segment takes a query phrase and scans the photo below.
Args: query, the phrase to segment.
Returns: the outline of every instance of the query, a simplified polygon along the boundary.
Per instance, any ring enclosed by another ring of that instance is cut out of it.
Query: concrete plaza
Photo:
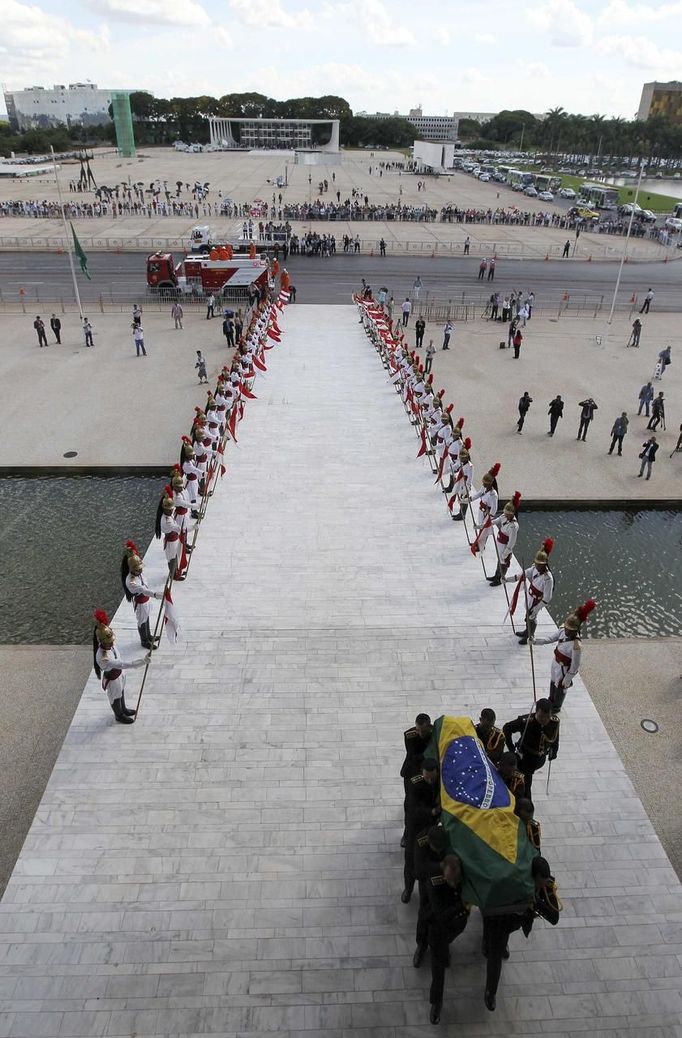
[[[135,159],[122,159],[114,153],[96,152],[92,165],[99,186],[143,181],[147,188],[153,180],[166,181],[173,195],[176,181],[210,183],[210,204],[229,196],[238,205],[260,199],[269,204],[282,193],[283,204],[315,201],[336,202],[337,189],[343,202],[354,189],[362,200],[367,195],[370,205],[428,206],[437,209],[454,203],[461,209],[513,208],[534,213],[564,212],[567,206],[530,199],[498,183],[483,183],[462,172],[438,179],[385,170],[380,178],[378,162],[405,162],[405,154],[395,152],[343,151],[341,165],[294,165],[292,153],[265,152],[179,153],[169,148],[143,149]],[[470,236],[471,255],[511,257],[559,258],[566,240],[571,240],[571,257],[578,261],[621,258],[623,243],[621,237],[584,232],[576,242],[574,231],[505,225],[402,221],[291,221],[295,234],[305,234],[308,230],[335,235],[338,243],[345,234],[361,237],[363,252],[377,251],[382,236],[389,252],[409,252],[419,256],[462,254],[465,236]],[[187,243],[192,225],[209,223],[217,238],[240,236],[243,220],[211,215],[199,203],[197,216],[168,217],[135,215],[74,220],[85,249],[181,247]],[[63,241],[61,221],[23,217],[0,219],[0,247],[56,246]],[[0,200],[57,200],[55,179],[29,180],[0,182]],[[675,259],[678,252],[646,239],[632,239],[628,250],[632,258],[640,260]],[[79,172],[79,164],[63,165],[59,178],[65,188]],[[71,194],[66,190],[65,201],[96,202],[93,192]],[[326,177],[330,191],[318,197],[318,183]],[[286,174],[288,185],[282,189],[275,186],[275,179]],[[183,186],[182,201],[192,197]],[[418,190],[418,181],[426,182],[426,191]]]
[[[396,396],[349,308],[336,308],[327,328],[312,307],[290,308],[283,317],[284,345],[272,353],[229,459],[229,473],[213,497],[187,581],[174,592],[183,630],[177,646],[161,645],[150,671],[139,719],[132,729],[116,726],[92,674],[0,909],[0,1035],[21,1038],[40,1035],[181,1036],[353,1038],[411,1038],[434,1033],[427,1021],[428,970],[411,967],[416,906],[401,906],[401,734],[419,710],[473,715],[489,704],[503,721],[527,708],[532,698],[528,657],[505,622],[505,595],[489,589],[458,525],[450,523],[425,467],[415,460],[415,440]],[[680,886],[581,680],[569,693],[549,798],[542,773],[533,789],[546,853],[556,874],[565,908],[556,930],[538,923],[529,941],[513,936],[494,1015],[484,1010],[479,916],[454,946],[440,1033],[465,1038],[512,1034],[604,1038],[678,1038],[682,1033],[682,900]],[[115,619],[124,656],[137,655],[131,609],[125,602]],[[164,562],[155,546],[146,560],[152,587],[162,582]],[[535,654],[541,685],[547,680],[550,654],[548,646]]]
[[[636,417],[639,388],[651,377],[659,350],[677,338],[678,315],[653,313],[645,317],[640,349],[626,349],[631,319],[617,315],[611,328],[592,318],[533,317],[525,329],[520,360],[514,360],[512,349],[498,349],[507,327],[483,320],[455,324],[449,352],[441,351],[442,323],[428,323],[424,343],[433,338],[438,350],[433,365],[434,381],[466,420],[465,433],[473,438],[475,467],[479,476],[496,461],[503,463],[499,481],[503,496],[519,488],[526,501],[611,502],[678,500],[682,494],[682,454],[670,458],[682,419],[682,368],[673,346],[673,362],[654,391],[665,393],[668,431],[656,430],[661,444],[652,480],[637,479],[638,455],[647,433],[645,416]],[[194,369],[197,348],[203,351],[213,380],[228,356],[219,318],[207,322],[204,307],[186,313],[183,332],[174,329],[169,306],[144,308],[143,321],[148,357],[135,357],[128,313],[90,314],[95,330],[94,349],[85,348],[75,313],[63,315],[63,345],[39,349],[32,323],[34,315],[1,317],[5,343],[0,355],[0,377],[12,390],[5,403],[6,432],[0,443],[0,467],[13,469],[157,467],[167,469],[193,406],[205,404],[206,387],[199,387]],[[311,306],[308,319],[333,333],[338,320],[352,320],[352,308]],[[622,458],[607,455],[613,422],[624,409],[631,418]],[[576,443],[580,401],[591,394],[599,406],[585,443]],[[548,438],[547,404],[559,392],[565,401],[565,415],[554,438]],[[516,434],[517,401],[526,388],[534,401],[521,436]],[[35,438],[35,401],[56,401],[42,416],[43,437]],[[413,318],[405,331],[410,342],[415,343]],[[338,338],[336,348],[344,355],[345,343]]]

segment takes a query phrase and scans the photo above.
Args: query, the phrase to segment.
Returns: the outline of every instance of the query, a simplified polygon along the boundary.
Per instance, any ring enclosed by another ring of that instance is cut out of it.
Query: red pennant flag
[[[445,462],[449,454],[449,450],[447,446],[446,446],[443,454],[440,461],[439,466],[437,477],[435,483],[441,481],[444,469]]]
[[[270,327],[267,332],[269,337],[277,342],[281,342],[281,337]]]
[[[417,459],[422,456],[426,453],[426,433],[425,429],[422,429],[421,434],[421,443],[419,451],[417,455]]]
[[[522,572],[514,591],[509,610],[510,614],[513,615],[516,609],[521,588],[525,581],[525,573]]]
[[[175,575],[175,579],[181,579],[187,567],[188,562],[188,558],[186,550],[186,543],[187,533],[186,529],[182,529],[180,540],[181,542],[181,556]]]
[[[242,392],[242,395],[248,399],[255,400],[258,398],[247,388],[244,383],[241,388]]]
[[[448,503],[448,507],[450,511],[451,512],[452,512],[454,508],[455,502],[457,500],[458,494],[455,492],[449,500]]]
[[[258,357],[254,356],[253,360],[254,366],[258,368],[261,371],[266,372],[267,370],[266,366]]]
[[[230,434],[235,443],[237,443],[236,428],[238,417],[237,407],[234,407],[231,412],[227,427]]]
[[[487,538],[487,534],[486,531],[490,530],[492,523],[491,517],[489,515],[479,531],[474,541],[470,546],[472,554],[475,555],[481,550],[481,539],[485,532],[484,542]]]

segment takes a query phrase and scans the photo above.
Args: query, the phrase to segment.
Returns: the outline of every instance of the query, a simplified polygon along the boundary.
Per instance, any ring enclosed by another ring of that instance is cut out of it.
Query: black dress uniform
[[[519,766],[525,781],[524,797],[531,799],[532,780],[534,772],[542,768],[548,756],[551,761],[558,755],[560,719],[553,714],[544,727],[537,721],[535,713],[520,715],[513,721],[508,722],[502,727],[508,749],[517,753],[519,757]],[[515,747],[511,737],[515,734],[519,734],[521,738]]]
[[[456,937],[462,933],[468,922],[469,912],[461,897],[461,885],[456,888],[450,886],[443,875],[432,877],[427,884],[429,908],[428,927],[428,942],[431,953],[431,967],[432,979],[429,998],[432,1009],[432,1022],[437,1024],[443,999],[445,970],[449,964],[449,947]]]
[[[494,725],[490,728],[484,728],[479,722],[475,726],[476,733],[484,748],[487,756],[492,763],[497,764],[505,748],[504,733]]]
[[[428,943],[428,936],[430,909],[428,893],[428,883],[434,877],[442,876],[441,864],[447,852],[448,842],[442,829],[438,829],[432,839],[432,830],[428,830],[418,835],[415,845],[413,858],[414,872],[418,883],[419,897],[419,907],[416,930],[416,949],[412,963],[417,968],[421,965]],[[437,843],[437,848],[431,845]]]
[[[406,818],[408,787],[411,778],[420,773],[424,754],[432,736],[432,729],[426,734],[422,736],[414,725],[404,732],[405,758],[399,774],[403,778],[405,795],[404,808]]]
[[[415,872],[414,855],[417,836],[438,821],[439,789],[439,781],[431,783],[421,774],[410,779],[407,801],[404,877],[404,888],[401,900],[406,904],[410,899],[416,878]]]

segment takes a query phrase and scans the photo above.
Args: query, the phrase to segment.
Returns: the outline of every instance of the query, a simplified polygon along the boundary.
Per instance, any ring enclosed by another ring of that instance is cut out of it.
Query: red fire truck
[[[233,301],[247,298],[250,284],[268,292],[270,279],[270,268],[268,260],[262,256],[250,257],[243,255],[213,259],[202,253],[188,255],[176,265],[170,252],[158,252],[147,257],[146,266],[147,285],[151,291],[163,293],[169,297],[186,296],[202,297],[214,294]]]

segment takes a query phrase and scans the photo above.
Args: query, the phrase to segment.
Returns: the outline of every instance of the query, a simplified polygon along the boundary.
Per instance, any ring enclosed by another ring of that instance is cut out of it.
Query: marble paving
[[[117,726],[92,675],[0,908],[0,1038],[218,1035],[224,1038],[417,1038],[438,1032],[428,1024],[428,966],[412,968],[416,905],[401,906],[402,731],[419,711],[475,714],[489,704],[503,722],[532,702],[529,661],[505,622],[505,596],[485,583],[460,526],[451,522],[396,395],[349,307],[308,307],[284,314],[285,342],[273,352],[229,457],[229,472],[211,501],[188,580],[173,592],[182,623],[181,640],[157,652],[135,726]],[[561,748],[547,797],[543,773],[534,790],[544,841],[566,907],[557,929],[539,922],[528,941],[515,933],[493,1015],[484,1008],[479,915],[454,946],[440,1033],[451,1037],[549,1035],[557,1038],[682,1038],[682,901],[680,886],[585,689],[578,681],[565,708]],[[116,619],[122,647],[136,656],[130,607],[123,602]],[[157,546],[148,553],[149,580],[160,587],[163,569]],[[547,647],[535,657],[542,686],[549,671]]]

